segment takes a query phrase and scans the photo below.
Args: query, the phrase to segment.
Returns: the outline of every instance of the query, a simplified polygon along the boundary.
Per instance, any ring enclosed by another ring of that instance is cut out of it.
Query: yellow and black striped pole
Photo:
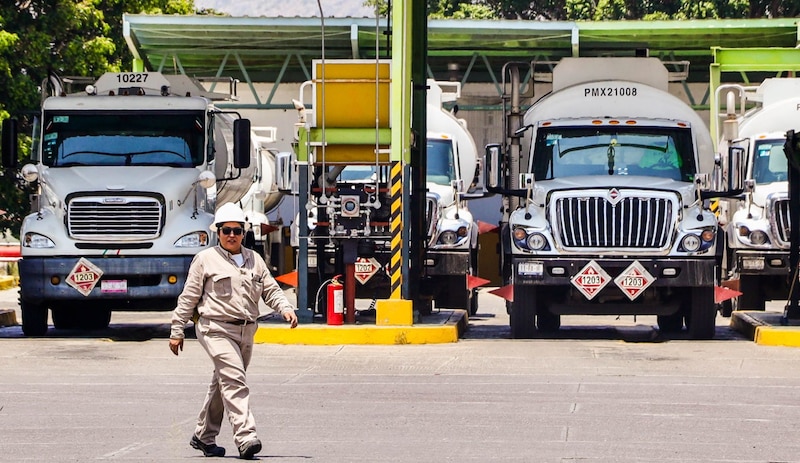
[[[402,275],[403,243],[403,233],[402,216],[403,204],[402,200],[403,194],[402,179],[403,167],[401,162],[396,161],[391,164],[390,179],[391,203],[390,224],[391,246],[391,256],[389,269],[391,282],[390,299],[402,299],[401,291],[403,282]]]

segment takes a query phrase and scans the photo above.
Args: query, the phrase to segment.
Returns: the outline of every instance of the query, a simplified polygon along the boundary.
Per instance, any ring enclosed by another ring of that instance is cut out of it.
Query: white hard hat
[[[246,219],[244,212],[237,204],[228,202],[218,208],[215,214],[214,221],[210,228],[215,233],[220,225],[224,223],[229,222],[239,222],[244,226]]]

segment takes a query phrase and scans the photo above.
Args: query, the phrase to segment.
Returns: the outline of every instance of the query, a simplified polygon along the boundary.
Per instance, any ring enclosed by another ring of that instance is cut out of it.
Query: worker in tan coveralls
[[[190,266],[186,283],[173,314],[171,326],[170,349],[176,356],[183,348],[185,326],[196,311],[199,315],[195,323],[197,339],[214,363],[214,372],[190,445],[199,450],[207,457],[223,457],[226,449],[216,445],[215,439],[220,430],[225,408],[233,428],[233,435],[241,459],[253,459],[263,446],[256,434],[254,418],[249,405],[249,390],[246,380],[246,370],[250,362],[259,313],[259,297],[263,299],[269,307],[281,313],[284,319],[294,328],[298,321],[294,309],[270,273],[262,257],[253,251],[242,246],[246,218],[242,209],[233,203],[227,203],[218,208],[212,230],[218,233],[219,245],[197,253]]]

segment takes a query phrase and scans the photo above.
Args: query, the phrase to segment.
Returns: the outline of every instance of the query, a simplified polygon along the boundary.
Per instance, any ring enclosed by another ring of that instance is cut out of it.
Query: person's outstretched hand
[[[283,317],[285,321],[289,322],[291,324],[291,328],[295,328],[296,327],[298,323],[298,319],[294,311],[289,311],[291,312],[287,312],[283,313]]]
[[[175,338],[170,338],[169,341],[169,346],[174,355],[178,356],[179,355],[179,351],[183,351],[184,339],[182,338],[179,339]]]

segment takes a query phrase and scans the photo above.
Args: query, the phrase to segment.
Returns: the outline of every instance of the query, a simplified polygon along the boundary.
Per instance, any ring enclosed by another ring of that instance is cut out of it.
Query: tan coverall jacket
[[[280,287],[270,273],[262,257],[249,249],[242,247],[241,251],[244,258],[244,265],[239,268],[233,260],[229,252],[219,245],[212,248],[202,251],[195,256],[190,267],[186,283],[173,313],[170,337],[174,339],[184,338],[185,325],[192,319],[196,307],[200,317],[223,322],[239,322],[243,320],[254,323],[259,316],[258,298],[262,298],[268,307],[282,314],[294,310]]]

